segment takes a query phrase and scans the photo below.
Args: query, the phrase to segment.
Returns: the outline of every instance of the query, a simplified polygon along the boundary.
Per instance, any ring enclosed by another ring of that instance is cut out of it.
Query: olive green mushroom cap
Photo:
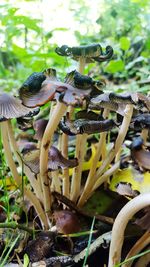
[[[1,93],[0,96],[0,121],[3,121],[15,118],[18,118],[26,116],[33,116],[37,113],[37,109],[31,109],[27,107],[26,107],[22,104],[21,100],[13,96],[9,95],[5,93]]]
[[[103,51],[101,45],[97,43],[98,44],[85,45],[74,47],[69,47],[66,45],[60,46],[62,47],[57,47],[55,50],[56,53],[61,56],[69,56],[78,61],[81,57],[84,57],[87,64],[88,63],[96,61],[101,62],[108,60],[112,57],[113,53],[113,50],[111,46],[107,46],[106,49],[105,54]]]

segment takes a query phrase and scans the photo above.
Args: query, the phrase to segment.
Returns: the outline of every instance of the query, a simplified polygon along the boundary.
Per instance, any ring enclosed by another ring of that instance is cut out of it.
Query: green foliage
[[[146,79],[150,70],[148,56],[149,58],[150,40],[149,24],[150,18],[149,14],[150,2],[147,0],[116,0],[112,2],[111,0],[102,1],[98,0],[94,2],[74,0],[66,5],[69,10],[74,20],[74,24],[72,28],[72,33],[76,38],[77,43],[82,44],[93,43],[97,42],[105,45],[110,44],[114,49],[114,55],[111,61],[107,63],[98,64],[98,67],[101,68],[102,74],[108,79],[112,79],[119,84],[130,79]],[[67,68],[71,66],[72,61],[65,57],[58,56],[54,51],[57,45],[54,38],[56,33],[61,35],[68,32],[68,38],[63,42],[66,44],[69,37],[69,32],[70,24],[66,27],[62,26],[61,22],[55,26],[51,27],[51,24],[47,17],[47,22],[50,26],[46,29],[43,27],[46,14],[39,10],[39,13],[35,15],[35,11],[31,12],[23,12],[19,5],[5,1],[7,3],[0,6],[0,15],[1,25],[0,32],[2,41],[0,51],[0,82],[1,90],[16,92],[22,82],[28,76],[35,71],[41,71],[48,67],[53,67],[58,69],[59,74],[64,76]],[[55,10],[50,8],[49,12],[53,12],[52,16],[55,16]],[[63,8],[64,3],[61,0],[59,7]],[[89,68],[88,66],[84,73],[88,74]],[[26,1],[32,7],[32,1]],[[93,69],[93,75],[98,72]],[[16,0],[16,4],[20,2]],[[34,1],[38,4],[38,0]],[[75,63],[73,68],[76,68]]]

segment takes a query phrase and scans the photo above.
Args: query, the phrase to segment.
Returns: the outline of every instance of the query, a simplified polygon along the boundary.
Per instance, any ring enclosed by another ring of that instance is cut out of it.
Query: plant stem
[[[18,229],[28,232],[31,236],[33,234],[34,230],[35,229],[32,229],[24,225],[20,224],[16,223],[18,222],[12,221],[14,222],[7,222],[9,223],[3,222],[5,223],[0,223],[0,228],[7,228],[14,229]]]
[[[42,140],[41,144],[40,161],[40,172],[42,183],[43,188],[44,204],[44,208],[46,212],[49,212],[51,208],[51,195],[49,185],[49,180],[47,171],[48,159],[48,153],[52,140],[53,135],[58,125],[60,120],[66,111],[67,110],[67,106],[62,103],[58,102],[54,110],[53,111],[45,130]]]
[[[109,262],[108,267],[112,267],[116,264],[120,262],[122,245],[123,245],[124,233],[126,227],[129,221],[133,216],[134,214],[143,208],[150,205],[150,193],[144,193],[146,194],[142,194],[136,197],[127,203],[121,210],[117,216],[114,223],[112,231],[112,236],[111,240],[109,258]]]

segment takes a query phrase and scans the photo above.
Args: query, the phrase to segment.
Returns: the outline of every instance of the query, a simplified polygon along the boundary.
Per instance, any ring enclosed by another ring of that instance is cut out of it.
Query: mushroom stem
[[[42,140],[41,144],[40,161],[40,172],[42,183],[43,188],[44,204],[44,208],[46,212],[50,211],[51,207],[51,196],[49,186],[49,181],[47,169],[48,163],[48,152],[51,145],[51,143],[54,132],[56,129],[58,125],[60,120],[66,111],[67,110],[67,106],[62,103],[58,102],[54,110],[53,111],[45,130]]]
[[[12,148],[17,161],[20,167],[22,167],[23,163],[21,159],[21,157],[18,147],[16,143],[16,140],[15,140],[13,131],[11,121],[6,121],[8,129],[8,133],[10,142]],[[34,175],[29,168],[25,165],[24,166],[24,172],[28,179],[37,197],[42,201],[42,192],[41,187],[38,181],[36,180]]]
[[[70,186],[69,171],[68,167],[67,169],[65,169],[62,171],[63,175],[63,182],[62,180],[63,184],[62,187],[63,195],[67,197],[68,198],[69,198]],[[66,158],[68,158],[68,135],[63,133],[62,136],[62,155]]]
[[[112,167],[105,172],[94,184],[92,191],[95,191],[100,185],[106,181],[107,181],[108,178],[112,175],[119,169],[120,165],[120,161],[116,162],[113,166],[112,164]]]
[[[18,173],[17,168],[14,161],[12,154],[10,145],[9,140],[7,129],[7,121],[1,123],[1,131],[2,135],[3,145],[5,152],[5,156],[9,167],[16,182],[18,187],[21,188],[22,182],[21,176]],[[28,189],[24,188],[24,190],[23,194],[25,194],[25,195],[33,205],[41,221],[42,225],[44,225],[44,228],[48,229],[47,219],[40,203],[36,196]]]
[[[82,166],[84,159],[84,158],[86,151],[86,146],[87,134],[82,134],[84,135],[77,135],[76,140],[76,144],[75,157],[77,157],[78,161],[78,166],[74,168],[72,177],[71,186],[70,199],[75,202],[76,202],[80,194],[81,181],[82,175]],[[85,66],[86,60],[85,56],[84,55],[80,57],[79,58],[79,73],[83,74]]]
[[[83,74],[85,66],[86,60],[87,59],[83,56],[82,55],[79,59],[79,73]]]
[[[10,169],[15,181],[16,181],[18,187],[20,188],[22,183],[22,181],[21,177],[18,173],[17,168],[14,161],[11,150],[9,142],[9,139],[7,129],[7,121],[5,121],[1,123],[1,133],[2,137],[3,145],[4,150],[7,163]]]
[[[127,105],[124,113],[125,113],[123,121],[118,134],[114,147],[111,150],[108,156],[104,162],[103,162],[102,166],[98,169],[94,178],[97,180],[105,170],[114,158],[120,149],[127,133],[132,116],[133,110],[133,106],[131,105]]]
[[[88,188],[85,188],[80,198],[78,205],[81,206],[87,201],[89,197],[88,195],[92,189],[93,185],[98,178],[101,185],[100,178],[101,180],[100,176],[104,173],[106,169],[112,161],[119,150],[123,142],[129,127],[130,122],[132,117],[133,110],[133,106],[131,105],[127,105],[125,111],[125,115],[121,126],[119,132],[114,146],[109,153],[107,158],[104,161],[100,167],[97,171],[93,176],[91,176],[92,181]],[[102,182],[103,180],[103,175],[102,177]]]
[[[149,205],[150,205],[150,193],[144,193],[146,194],[142,194],[136,197],[127,203],[121,210],[117,216],[114,223],[112,231],[112,236],[111,240],[109,256],[109,260],[108,267],[114,267],[114,265],[120,263],[122,245],[123,245],[124,236],[124,232],[127,225],[129,221],[133,216],[136,213],[143,208]]]
[[[96,171],[98,160],[99,162],[100,157],[102,152],[103,144],[105,144],[106,137],[107,133],[105,132],[104,132],[100,134],[100,138],[98,144],[95,156],[94,155],[93,161],[90,167],[90,169],[86,182],[83,192],[79,200],[78,205],[79,206],[81,206],[83,201],[83,199],[84,201],[92,189],[93,185],[94,185],[95,181],[93,178],[94,175]],[[108,110],[104,110],[104,114],[103,115],[105,119],[108,116],[109,112]]]
[[[78,160],[78,166],[73,169],[73,171],[71,187],[70,199],[75,202],[76,202],[80,194],[81,181],[82,171],[82,166],[84,161],[84,157],[86,152],[86,146],[87,134],[80,135],[79,133],[76,138],[76,145],[75,156]]]
[[[61,186],[59,176],[59,170],[55,170],[57,171],[53,171],[51,172],[52,182],[52,187],[54,187],[54,189],[56,192],[61,193]]]
[[[149,130],[147,129],[143,129],[141,133],[141,138],[143,139],[144,143],[145,145],[148,137]]]
[[[148,230],[135,244],[131,249],[126,257],[125,261],[130,258],[136,255],[146,247],[150,242],[150,233]],[[123,266],[121,267],[131,267],[133,260],[132,260],[127,263],[123,264]],[[142,264],[141,266],[143,266]]]

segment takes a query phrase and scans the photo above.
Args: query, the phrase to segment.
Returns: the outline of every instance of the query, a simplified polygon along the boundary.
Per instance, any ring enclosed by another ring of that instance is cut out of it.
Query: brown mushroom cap
[[[72,159],[67,159],[63,157],[61,153],[56,147],[52,146],[49,151],[48,156],[48,171],[52,171],[60,169],[73,168],[77,166],[78,164],[78,162],[76,158]],[[38,174],[40,170],[39,169],[39,162],[40,150],[38,149],[34,149],[25,154],[23,160],[26,165],[36,174]]]
[[[136,104],[135,100],[136,101],[137,100],[135,95],[133,94],[122,94],[108,93],[104,93],[95,97],[90,100],[88,108],[91,109],[99,110],[102,108],[106,108],[110,110],[115,111],[120,114],[123,115],[124,115],[124,110],[126,105],[129,104]]]
[[[34,120],[33,125],[35,132],[34,138],[38,140],[41,140],[43,136],[44,132],[48,122],[48,120],[44,119],[40,119],[35,121]]]
[[[55,93],[57,88],[58,87],[56,82],[57,82],[56,74],[55,70],[51,69],[48,70],[44,72],[34,73],[28,77],[19,90],[19,95],[22,101],[25,106],[32,107],[41,106],[48,102],[48,101],[53,99]]]
[[[3,94],[0,94],[0,121],[2,121],[14,118],[18,118],[26,116],[33,116],[35,112],[35,110],[29,108],[24,106],[21,102],[22,101],[13,96],[9,95],[5,93],[1,93]]]
[[[90,95],[91,92],[95,90],[98,91],[103,84],[99,82],[93,81],[90,77],[83,75],[79,74],[77,71],[73,71],[67,74],[64,82],[59,81],[56,76],[56,71],[53,69],[49,69],[44,72],[34,73],[30,76],[28,78],[24,83],[20,89],[19,94],[22,101],[25,106],[32,107],[41,106],[53,99],[58,100],[68,105],[76,106],[77,105],[82,105],[85,98]]]

